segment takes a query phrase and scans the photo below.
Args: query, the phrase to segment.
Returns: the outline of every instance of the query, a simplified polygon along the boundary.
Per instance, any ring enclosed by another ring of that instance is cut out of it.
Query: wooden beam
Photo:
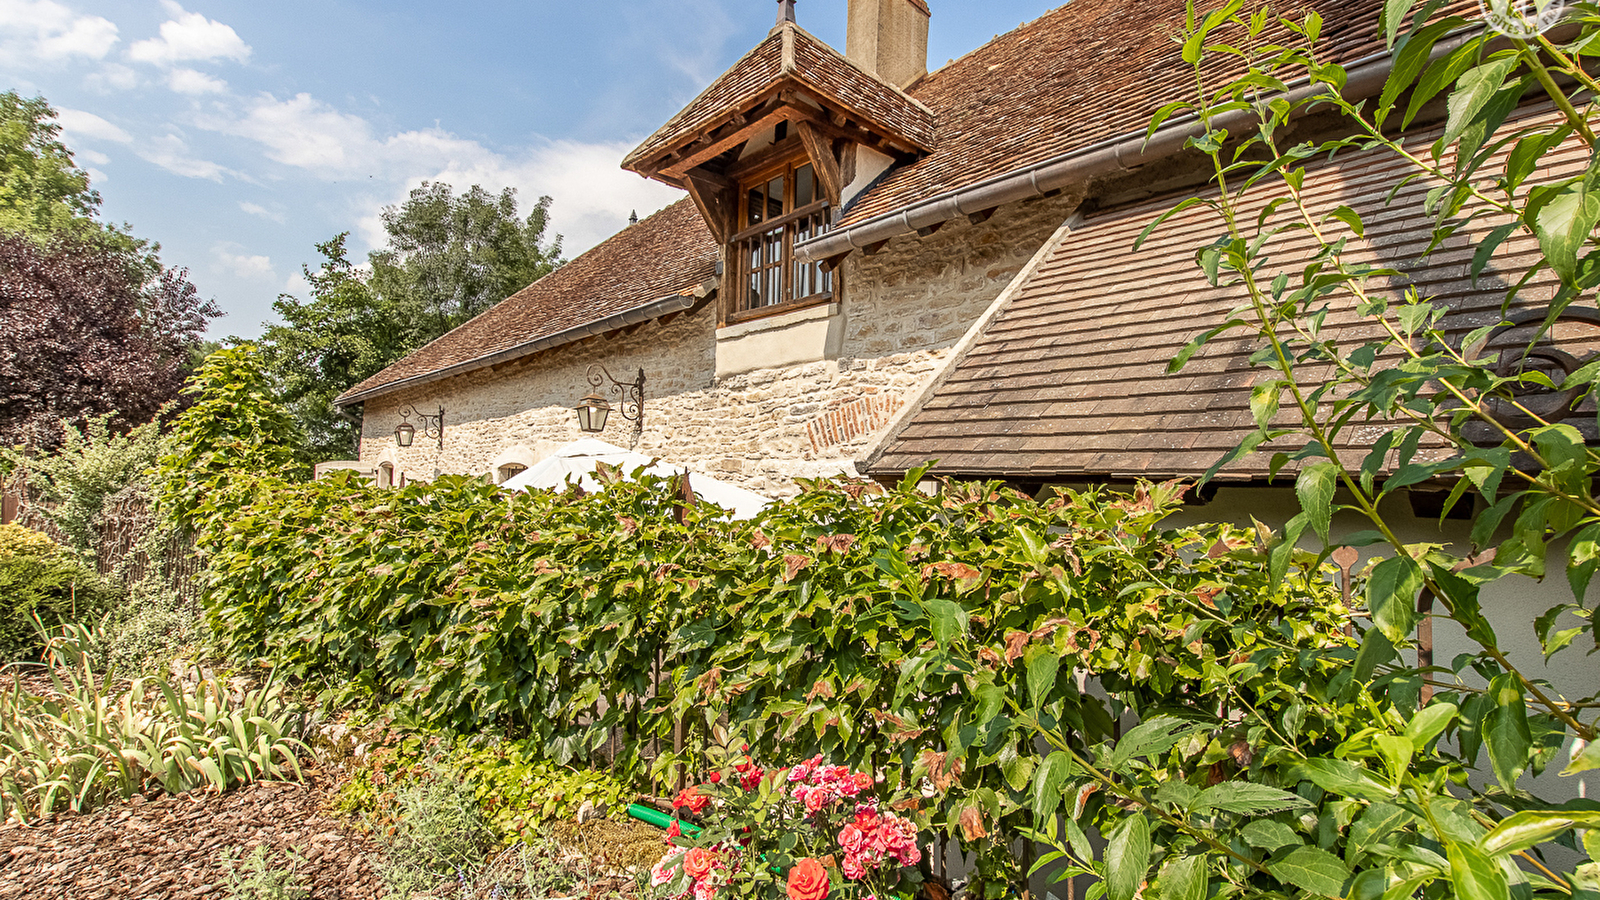
[[[733,230],[734,219],[737,213],[736,201],[737,195],[731,183],[724,179],[711,177],[710,173],[697,170],[687,174],[684,178],[685,186],[717,244],[726,244]]]
[[[888,244],[890,240],[883,240],[867,244],[863,249],[864,254],[868,256],[874,256],[881,252]]]
[[[714,133],[704,136],[705,143],[685,151],[683,155],[661,167],[660,173],[669,177],[681,177],[694,168],[717,157],[730,150],[749,141],[756,133],[796,117],[801,112],[786,104],[781,104],[752,121],[748,121],[718,136]]]
[[[917,229],[917,233],[919,237],[928,237],[938,232],[943,226],[944,222],[941,221],[925,227]]]
[[[799,121],[794,125],[816,174],[824,195],[830,204],[838,207],[844,186],[839,160],[834,153],[831,140],[827,137],[810,121]]]
[[[968,216],[968,221],[974,225],[980,225],[988,221],[996,212],[998,208],[990,208],[979,212],[973,213]]]
[[[820,264],[823,271],[828,273],[832,273],[842,264],[852,251],[847,251],[840,253],[822,260]]]

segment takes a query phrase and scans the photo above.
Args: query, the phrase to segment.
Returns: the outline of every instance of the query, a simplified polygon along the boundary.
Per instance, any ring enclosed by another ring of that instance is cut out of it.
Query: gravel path
[[[367,858],[376,850],[368,839],[349,825],[323,812],[330,784],[322,774],[309,770],[307,784],[257,783],[220,796],[204,791],[149,800],[139,797],[83,815],[66,815],[33,826],[0,825],[0,900],[224,900],[219,854],[226,849],[246,853],[265,843],[275,855],[291,849],[308,861],[299,868],[313,886],[313,900],[368,900],[382,896],[382,888]]]

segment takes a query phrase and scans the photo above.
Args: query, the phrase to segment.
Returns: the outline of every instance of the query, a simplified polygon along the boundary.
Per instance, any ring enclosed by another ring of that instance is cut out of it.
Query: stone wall
[[[364,417],[362,462],[375,466],[387,463],[410,480],[433,478],[436,473],[485,475],[508,463],[531,466],[560,445],[583,437],[571,408],[590,388],[585,377],[589,365],[602,362],[618,379],[630,380],[641,366],[646,370],[646,420],[642,431],[619,416],[620,399],[609,393],[614,408],[605,432],[594,437],[698,470],[773,497],[793,495],[795,478],[850,473],[893,414],[933,378],[953,347],[1077,205],[1072,198],[1062,197],[1012,205],[978,226],[959,219],[928,238],[901,237],[876,256],[852,255],[842,269],[844,333],[838,358],[717,378],[715,313],[711,305],[663,325],[651,323],[626,336],[595,338],[510,364],[367,401]],[[431,414],[445,407],[445,449],[420,434],[411,448],[397,448],[391,434],[406,406]]]

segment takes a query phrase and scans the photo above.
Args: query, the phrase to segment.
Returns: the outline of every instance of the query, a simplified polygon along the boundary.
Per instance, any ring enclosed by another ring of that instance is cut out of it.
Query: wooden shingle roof
[[[1258,342],[1235,331],[1211,341],[1180,373],[1166,375],[1167,364],[1190,339],[1222,323],[1246,299],[1240,287],[1211,287],[1195,263],[1195,252],[1226,233],[1213,211],[1197,205],[1166,222],[1137,252],[1133,247],[1141,231],[1179,200],[1173,196],[1090,215],[1062,240],[933,387],[917,401],[864,469],[886,477],[938,459],[937,473],[1046,480],[1185,477],[1201,474],[1254,428],[1249,403],[1253,385],[1272,374],[1248,362]],[[1407,284],[1451,309],[1446,326],[1456,333],[1500,321],[1500,302],[1536,258],[1537,245],[1526,233],[1507,242],[1475,286],[1468,268],[1479,240],[1499,222],[1481,218],[1423,260],[1432,233],[1422,201],[1434,182],[1410,181],[1388,205],[1384,199],[1410,170],[1395,156],[1372,150],[1310,165],[1306,181],[1309,203],[1317,216],[1348,204],[1365,217],[1368,238],[1347,250],[1346,261],[1397,268],[1409,279],[1369,286],[1398,299]],[[1378,337],[1378,329],[1341,299],[1328,316],[1321,335],[1348,348]],[[1282,233],[1269,242],[1265,282],[1278,270],[1297,276],[1313,248],[1302,230]],[[1563,177],[1584,171],[1588,157],[1581,141],[1572,141],[1540,176]],[[1554,278],[1547,270],[1521,290],[1519,307],[1537,307],[1553,296]],[[1257,452],[1223,471],[1233,477],[1264,477],[1272,454]],[[1344,431],[1348,448],[1358,462],[1381,426]],[[1255,190],[1240,217],[1245,223],[1282,192],[1280,186]],[[1412,141],[1422,156],[1438,133],[1423,133]],[[1575,355],[1594,354],[1592,328]],[[1303,367],[1302,376],[1314,382],[1328,372]]]

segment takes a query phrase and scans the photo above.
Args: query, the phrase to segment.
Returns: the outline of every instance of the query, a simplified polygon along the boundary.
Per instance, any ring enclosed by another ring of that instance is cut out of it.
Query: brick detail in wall
[[[875,394],[850,402],[820,415],[807,424],[807,432],[814,451],[819,453],[825,449],[847,443],[871,434],[886,426],[895,413],[904,405],[903,397],[891,394]]]

